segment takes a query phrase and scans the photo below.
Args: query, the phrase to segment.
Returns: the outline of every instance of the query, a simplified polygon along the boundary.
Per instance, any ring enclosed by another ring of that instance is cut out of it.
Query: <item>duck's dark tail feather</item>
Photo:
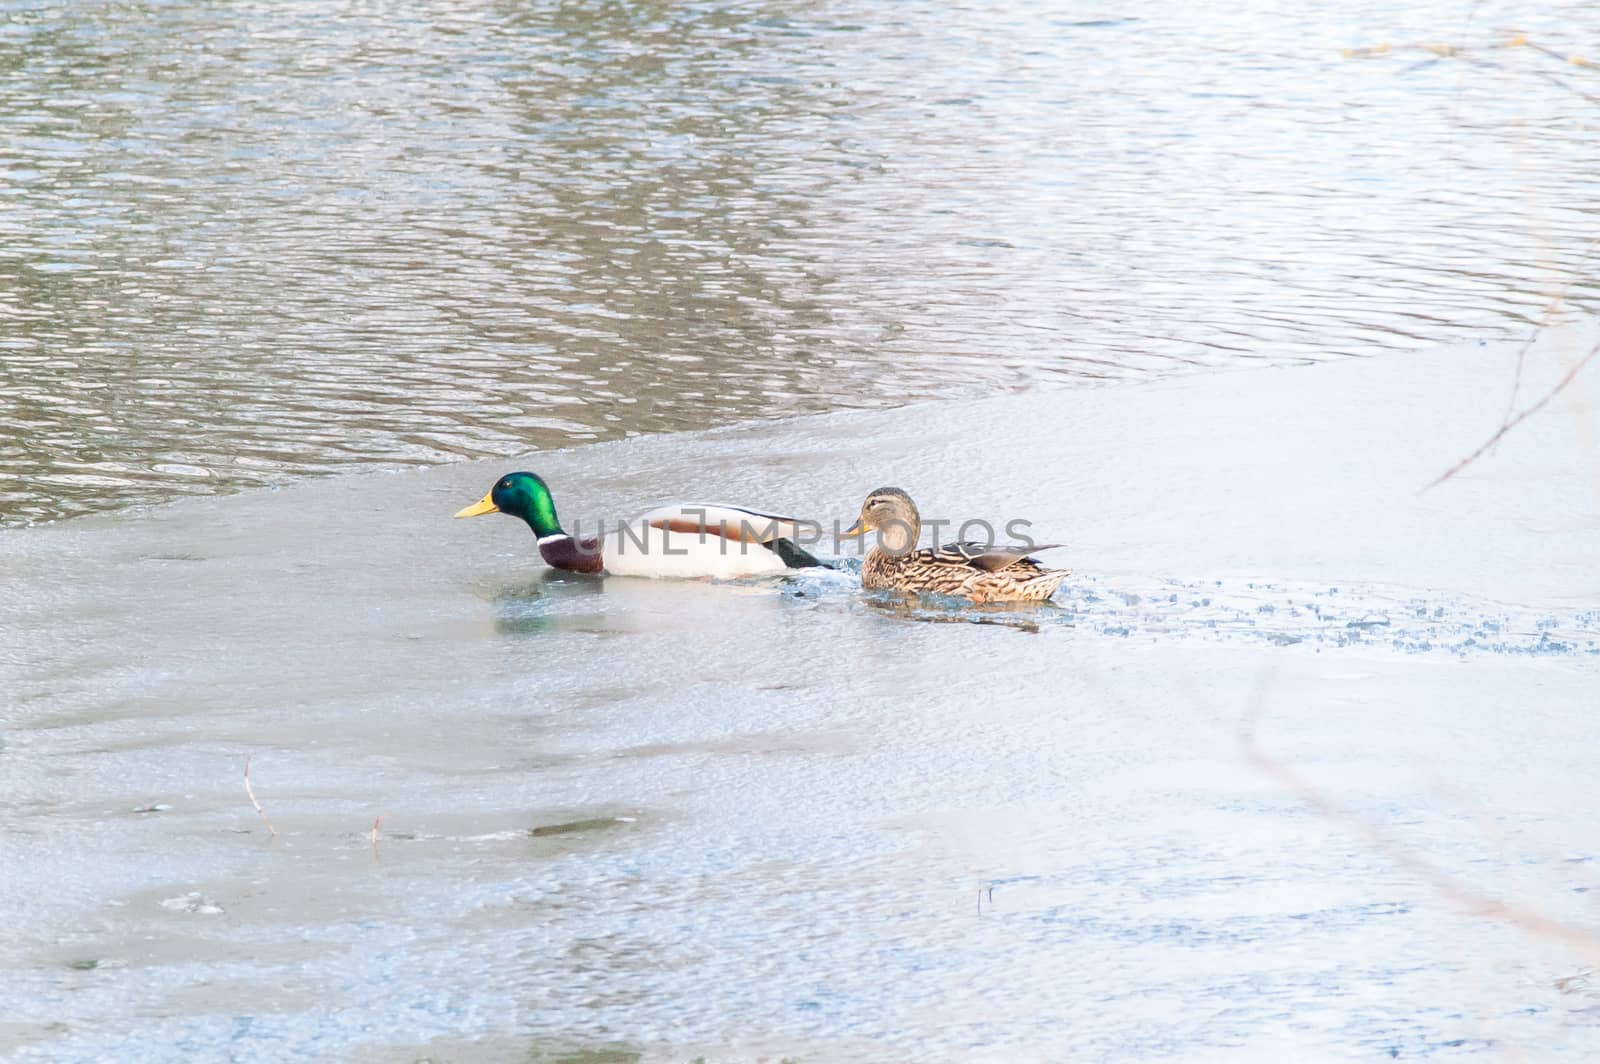
[[[780,537],[763,544],[775,553],[790,568],[824,567],[833,568],[830,564],[822,561],[789,539]]]

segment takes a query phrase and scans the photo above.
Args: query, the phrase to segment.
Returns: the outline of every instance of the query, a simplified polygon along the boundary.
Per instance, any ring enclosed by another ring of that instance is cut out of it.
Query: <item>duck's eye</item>
[[[509,490],[511,486],[511,482],[507,479],[501,482],[499,486],[500,488]]]

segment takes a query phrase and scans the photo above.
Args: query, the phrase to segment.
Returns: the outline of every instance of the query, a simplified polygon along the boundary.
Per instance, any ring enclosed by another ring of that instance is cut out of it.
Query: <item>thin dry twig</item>
[[[1451,479],[1486,453],[1512,430],[1542,409],[1568,387],[1583,369],[1600,355],[1600,343],[1597,343],[1589,352],[1576,362],[1554,387],[1538,400],[1514,416],[1504,421],[1500,428],[1475,450],[1418,491],[1420,495]]]
[[[269,830],[269,836],[276,836],[277,832],[264,811],[263,807],[254,794],[249,773],[251,756],[247,755],[243,775],[246,792],[255,809]]]
[[[1501,920],[1526,931],[1586,951],[1591,961],[1600,959],[1600,937],[1536,912],[1475,893],[1429,863],[1409,853],[1373,823],[1337,806],[1313,785],[1262,749],[1254,735],[1276,670],[1270,663],[1258,676],[1248,710],[1236,726],[1238,741],[1247,761],[1296,795],[1328,822],[1369,843],[1374,850],[1417,874],[1419,879],[1447,901],[1457,902],[1475,916]],[[1124,711],[1131,718],[1136,718],[1143,706],[1123,699],[1090,669],[1080,673],[1101,696]],[[1189,722],[1207,719],[1220,727],[1224,723],[1218,708],[1202,697],[1193,685],[1184,687],[1198,712]],[[1496,1040],[1512,1059],[1523,1059],[1520,1050],[1501,1039]],[[1169,649],[1170,667],[1176,674],[1185,671],[1180,661]],[[1480,1017],[1470,1019],[1476,1025],[1484,1023]],[[1197,728],[1192,737],[1201,735]]]
[[[1515,405],[1520,393],[1527,354],[1543,330],[1544,325],[1540,324],[1518,348],[1511,391],[1508,397],[1505,411],[1502,416],[1502,425],[1508,423],[1515,411]],[[1549,319],[1549,313],[1547,309],[1546,323]]]
[[[1340,52],[1345,59],[1371,58],[1404,53],[1424,53],[1431,57],[1423,60],[1415,66],[1429,65],[1444,60],[1458,60],[1477,67],[1501,71],[1506,69],[1503,64],[1487,57],[1485,53],[1523,48],[1556,60],[1570,68],[1565,73],[1580,71],[1591,73],[1600,71],[1600,63],[1575,53],[1565,53],[1528,39],[1524,33],[1512,30],[1499,30],[1509,35],[1503,40],[1481,45],[1459,45],[1437,42],[1424,42],[1404,44],[1380,43],[1374,46],[1347,48]],[[1529,71],[1534,75],[1591,103],[1600,104],[1600,97],[1579,87],[1568,77],[1558,75],[1551,70],[1542,68]]]
[[[1525,906],[1481,894],[1403,847],[1375,824],[1339,806],[1288,765],[1266,753],[1257,739],[1256,724],[1262,714],[1268,685],[1264,677],[1258,683],[1249,708],[1239,725],[1239,744],[1246,760],[1312,807],[1322,818],[1337,824],[1400,867],[1417,876],[1438,895],[1477,916],[1500,920],[1530,935],[1584,951],[1591,960],[1600,960],[1600,936]]]
[[[1385,41],[1375,45],[1342,49],[1341,56],[1348,59],[1376,57],[1405,52],[1425,52],[1439,58],[1460,58],[1490,51],[1523,48],[1536,52],[1578,69],[1589,70],[1600,68],[1600,64],[1580,54],[1561,51],[1531,39],[1519,30],[1501,28],[1494,31],[1504,36],[1499,40],[1479,44],[1463,45],[1434,41],[1409,42],[1397,44]],[[1469,14],[1468,25],[1473,16]]]
[[[382,819],[388,814],[385,812],[377,816],[373,823],[370,835],[372,848],[376,853],[378,843],[379,833],[379,829]]]
[[[1573,288],[1585,275],[1582,268],[1586,265],[1600,240],[1600,236],[1596,236],[1587,243],[1572,272],[1560,290],[1554,294],[1546,305],[1541,321],[1518,349],[1512,387],[1502,421],[1509,421],[1515,409],[1515,404],[1520,395],[1521,382],[1528,352],[1544,330],[1551,325]]]
[[[1512,390],[1499,429],[1476,450],[1418,491],[1418,496],[1447,481],[1475,462],[1520,423],[1539,411],[1569,385],[1586,364],[1600,354],[1600,344],[1580,361],[1549,393],[1520,413],[1512,414],[1520,390],[1527,352],[1582,274],[1576,270],[1561,291],[1555,295],[1546,309],[1544,321],[1518,350]],[[1397,51],[1412,50],[1427,52],[1438,59],[1458,59],[1475,66],[1500,69],[1500,64],[1483,57],[1481,53],[1492,50],[1526,49],[1560,61],[1570,67],[1590,72],[1600,71],[1600,63],[1575,53],[1564,53],[1531,39],[1521,30],[1501,28],[1495,32],[1505,35],[1504,39],[1487,45],[1471,47],[1440,43],[1426,43],[1397,46],[1385,43],[1370,47],[1345,49],[1342,54],[1346,58],[1381,56]],[[1577,88],[1565,79],[1556,77],[1546,70],[1537,70],[1537,74],[1593,103],[1600,104],[1600,97]],[[1591,239],[1579,263],[1586,262],[1597,243]],[[1466,25],[1470,26],[1479,6],[1476,2],[1468,15]]]

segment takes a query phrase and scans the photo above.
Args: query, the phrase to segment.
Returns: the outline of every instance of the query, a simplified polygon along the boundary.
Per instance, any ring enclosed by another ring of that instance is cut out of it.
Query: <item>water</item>
[[[1596,73],[1527,48],[1500,49],[1512,26],[1561,53],[1587,48],[1600,33],[1594,7],[1476,3],[1204,6],[818,2],[791,4],[196,3],[0,3],[0,521],[9,525],[376,466],[427,464],[758,418],[1234,364],[1325,359],[1519,331],[1560,292],[1568,308],[1594,308],[1597,292],[1587,262],[1600,178]],[[1341,48],[1435,41],[1467,46],[1459,60],[1403,48],[1380,58],[1341,58]]]
[[[1600,1030],[1595,854],[1596,530],[1600,530],[1599,365],[1460,478],[1416,492],[1499,423],[1516,353],[1510,344],[814,417],[604,443],[537,457],[566,517],[607,518],[665,498],[730,498],[830,520],[884,480],[908,484],[928,516],[1030,519],[1075,570],[1055,610],[905,613],[861,593],[847,570],[752,584],[593,579],[543,571],[527,530],[507,518],[451,521],[503,468],[495,461],[353,476],[10,531],[0,539],[0,774],[1,1052],[17,1060],[912,1060],[1591,1059]],[[1600,337],[1594,329],[1531,350],[1524,383],[1535,396]]]
[[[1559,295],[1558,317],[1592,314],[1597,72],[1562,60],[1600,37],[1595,9],[1492,3],[1227,7],[895,4],[0,3],[0,523],[0,721],[0,1055],[21,1060],[915,1060],[1494,1058],[1589,1061],[1600,1032],[1593,837],[1600,460],[1596,370],[1449,484],[1417,492],[1500,425],[1517,364],[1527,403],[1595,344],[1594,323],[1515,349]],[[566,518],[610,519],[671,498],[722,499],[834,521],[883,482],[907,486],[930,517],[1027,519],[1076,572],[1050,610],[906,609],[859,592],[849,570],[737,584],[575,579],[542,571],[525,530],[507,520],[451,521],[515,456],[550,479]],[[1453,60],[1415,48],[1344,59],[1342,47],[1461,42]],[[1514,27],[1559,53],[1500,48]]]

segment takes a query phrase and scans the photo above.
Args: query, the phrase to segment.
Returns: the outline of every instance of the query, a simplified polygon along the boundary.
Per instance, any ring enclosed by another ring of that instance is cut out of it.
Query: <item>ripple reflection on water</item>
[[[1582,6],[1529,19],[1500,5],[1433,4],[1364,13],[1121,5],[1115,18],[1067,17],[1046,6],[857,3],[803,6],[480,4],[345,5],[334,19],[320,3],[74,5],[9,15],[0,105],[8,145],[0,174],[0,521],[26,521],[385,463],[429,463],[734,420],[1238,362],[1324,358],[1525,328],[1587,255],[1600,172],[1589,72],[1528,49],[1484,49],[1480,62],[1340,58],[1340,46],[1449,37],[1487,47],[1507,19],[1559,48],[1600,33],[1600,15]],[[1580,278],[1567,299],[1592,308],[1596,287]]]

